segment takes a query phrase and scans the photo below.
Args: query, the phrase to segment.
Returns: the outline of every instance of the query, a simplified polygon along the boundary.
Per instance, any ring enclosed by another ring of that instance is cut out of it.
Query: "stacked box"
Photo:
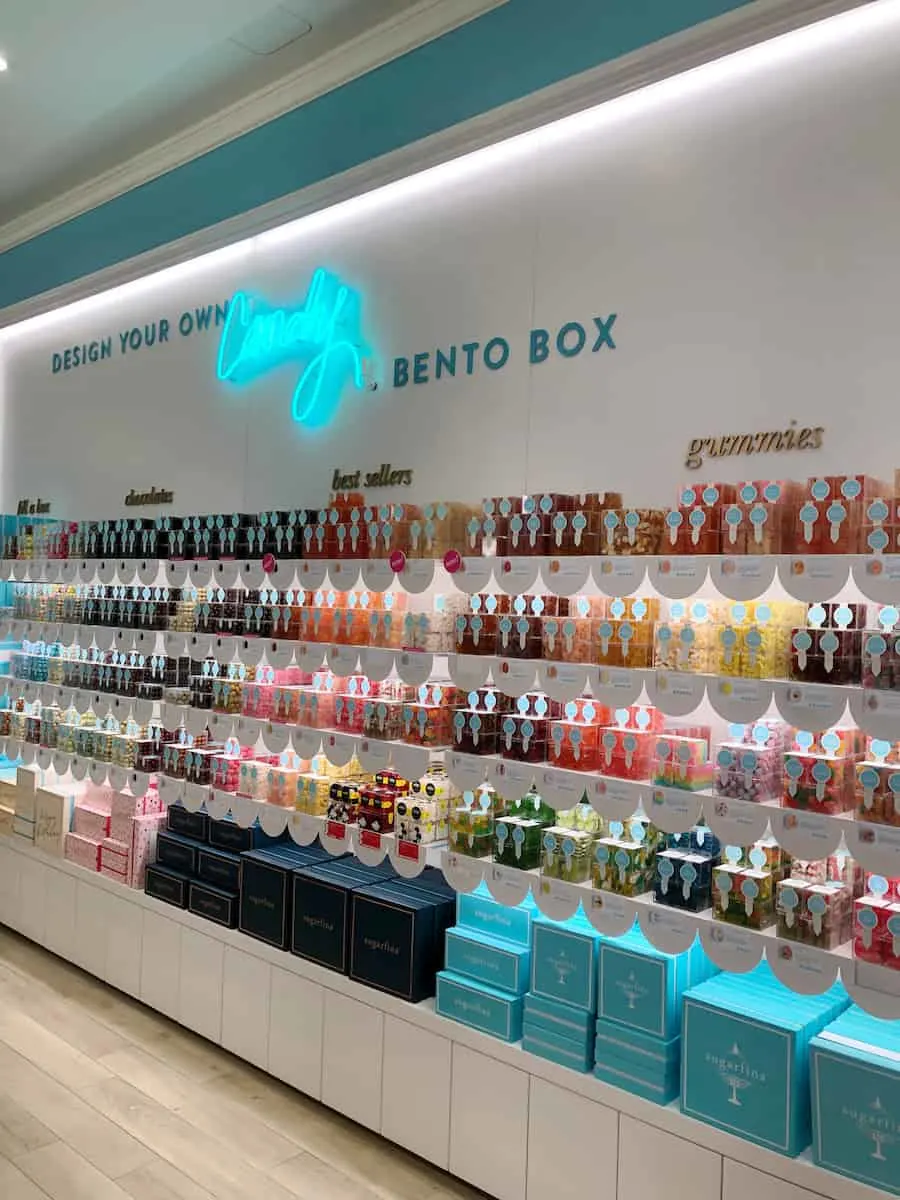
[[[367,867],[351,856],[342,856],[297,869],[293,873],[293,910],[294,916],[290,949],[294,954],[347,975],[350,968],[351,900],[354,892],[397,877],[387,858],[378,867]]]
[[[794,1157],[810,1143],[809,1043],[849,1005],[849,998],[840,983],[818,996],[800,996],[781,985],[765,962],[744,975],[720,974],[689,990],[684,999],[681,1109],[684,1113],[775,1151]]]
[[[13,811],[13,834],[33,843],[35,834],[36,801],[37,779],[35,771],[19,766],[16,772],[16,784]]]
[[[441,872],[434,868],[427,868],[414,879],[398,879],[355,891],[351,898],[350,977],[356,981],[414,1003],[434,995],[437,975],[443,965],[445,932],[453,919],[457,894],[445,881]]]
[[[604,941],[600,946],[598,985],[598,1017],[595,1028],[595,1076],[660,1104],[670,1103],[678,1094],[681,1050],[681,1013],[684,990],[707,979],[716,972],[697,941],[688,951],[674,955],[657,950],[636,927],[622,937]]]
[[[524,1003],[523,1048],[541,1057],[582,1072],[590,1071],[593,1061],[593,1042],[591,1031],[597,1008],[597,965],[600,946],[604,941],[580,910],[574,917],[564,922],[553,922],[539,915],[533,922],[531,943],[532,955],[530,988]]]
[[[456,925],[446,933],[445,968],[437,977],[436,1011],[446,1017],[508,1041],[516,1041],[522,1036],[523,1000],[530,974],[531,927],[537,908],[530,896],[519,907],[511,908],[494,900],[482,883],[473,893],[459,894],[456,901]]]
[[[317,844],[303,848],[288,841],[257,849],[250,849],[241,853],[241,867],[238,926],[241,931],[279,949],[287,950],[291,943],[293,927],[293,875],[297,869],[330,860],[328,853]]]
[[[53,856],[62,857],[65,849],[65,838],[70,829],[73,809],[76,802],[76,793],[72,788],[60,785],[52,788],[38,788],[35,797],[35,818],[34,839],[36,848]]]
[[[892,1149],[897,1143],[900,1114],[900,1027],[897,1022],[875,1018],[855,1006],[848,1009],[813,1039],[810,1046],[810,1077],[812,1108],[812,1151],[815,1164],[884,1190],[900,1195],[900,1165]]]

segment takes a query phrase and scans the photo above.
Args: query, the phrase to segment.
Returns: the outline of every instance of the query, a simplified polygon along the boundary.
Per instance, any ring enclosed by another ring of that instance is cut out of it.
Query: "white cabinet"
[[[106,890],[86,880],[79,880],[77,894],[76,924],[73,961],[85,970],[101,979],[105,978],[108,943],[108,931],[116,901]]]
[[[112,898],[107,936],[106,963],[106,982],[133,997],[140,997],[143,930],[143,909],[126,896]],[[49,929],[49,913],[48,909],[48,933]]]
[[[211,1041],[218,1042],[221,1035],[222,1013],[224,947],[220,941],[188,928],[183,928],[181,938],[179,978],[179,1021],[190,1029]]]
[[[401,1019],[386,1016],[384,1027],[384,1040],[381,1132],[384,1136],[443,1169],[448,1167],[451,1075],[451,1044],[449,1040],[419,1028]],[[411,1114],[427,1114],[427,1119],[411,1119]]]
[[[624,1115],[620,1117],[618,1173],[619,1184],[618,1200],[645,1200],[662,1188],[667,1200],[721,1200],[722,1178],[722,1159],[720,1155]]]
[[[500,1062],[455,1043],[453,1050],[449,1171],[501,1200],[524,1200],[526,1187],[529,1075]]]
[[[140,998],[145,1004],[174,1019],[178,1020],[181,925],[147,908],[144,912],[141,965]]]
[[[324,990],[321,986],[280,968],[271,969],[271,987],[268,1056],[268,1071],[291,1086],[316,1099],[321,1099],[324,998]]]
[[[530,1085],[528,1152],[527,1200],[581,1200],[588,1195],[594,1200],[616,1200],[618,1140],[618,1115],[615,1111],[532,1075]]]
[[[45,931],[46,867],[34,858],[23,857],[20,866],[19,884],[20,930],[25,936],[40,944],[44,942]]]
[[[377,1133],[381,1126],[382,1062],[384,1015],[375,1008],[326,989],[324,1000],[324,1030],[322,1084],[322,1101],[326,1104]]]
[[[268,1031],[270,1000],[271,969],[267,963],[243,951],[227,945],[224,956],[221,1043],[227,1049],[265,1071],[268,1064]]]
[[[767,1200],[822,1200],[819,1195],[775,1177],[725,1158],[723,1182],[722,1200],[759,1200],[763,1197]],[[862,1189],[857,1189],[861,1195]]]
[[[44,945],[54,953],[68,960],[73,960],[76,929],[77,903],[77,882],[74,877],[62,871],[50,868],[46,871],[45,892],[45,920]]]

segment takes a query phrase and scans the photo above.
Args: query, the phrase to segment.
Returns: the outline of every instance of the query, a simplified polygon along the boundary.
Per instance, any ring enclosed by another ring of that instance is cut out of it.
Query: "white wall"
[[[175,490],[177,512],[322,503],[335,468],[375,470],[384,462],[416,471],[408,499],[469,498],[526,490],[617,488],[633,501],[669,502],[681,480],[690,437],[802,426],[827,427],[820,452],[712,461],[696,477],[736,479],[866,470],[889,476],[900,457],[900,408],[895,401],[900,353],[900,156],[895,153],[900,94],[900,16],[830,47],[813,43],[768,65],[757,48],[731,74],[714,65],[694,81],[664,84],[641,98],[616,102],[588,131],[577,118],[555,143],[543,133],[526,148],[480,155],[469,174],[451,165],[411,189],[401,186],[299,225],[290,238],[265,235],[225,261],[98,309],[9,334],[1,348],[6,370],[1,507],[38,493],[70,517],[122,514],[125,492],[154,485]],[[290,395],[299,370],[287,367],[239,390],[216,380],[214,332],[120,356],[116,331],[228,297],[238,286],[258,291],[274,304],[298,303],[320,264],[339,274],[363,294],[365,331],[379,352],[385,386],[375,393],[349,394],[331,428],[313,433],[290,421]],[[395,390],[389,385],[393,356],[498,335],[508,337],[513,351],[505,369]],[[531,329],[613,313],[617,349],[528,367],[526,342]],[[54,350],[112,334],[113,360],[54,376],[50,368]]]

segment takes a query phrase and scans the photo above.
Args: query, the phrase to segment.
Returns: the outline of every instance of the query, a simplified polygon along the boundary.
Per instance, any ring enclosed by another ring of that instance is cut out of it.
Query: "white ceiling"
[[[227,106],[292,73],[387,20],[421,5],[417,0],[203,0],[0,0],[0,52],[9,62],[9,71],[0,74],[0,228]]]

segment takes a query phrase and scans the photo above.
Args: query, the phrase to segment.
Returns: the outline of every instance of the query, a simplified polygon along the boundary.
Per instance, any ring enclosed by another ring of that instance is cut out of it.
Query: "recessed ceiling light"
[[[8,68],[8,63],[1,53],[0,55],[0,72],[5,72]]]

